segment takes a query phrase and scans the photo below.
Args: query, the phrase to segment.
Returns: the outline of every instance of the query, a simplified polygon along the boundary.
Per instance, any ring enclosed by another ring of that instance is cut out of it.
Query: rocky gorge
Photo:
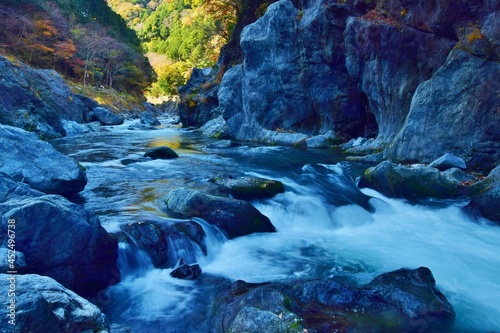
[[[125,119],[85,96],[72,93],[59,75],[53,71],[33,69],[0,56],[0,194],[2,274],[15,268],[17,273],[0,275],[6,292],[15,280],[15,328],[2,320],[0,332],[285,332],[479,332],[500,330],[498,301],[499,201],[499,103],[497,2],[439,1],[423,4],[409,1],[385,0],[376,5],[368,1],[303,1],[299,3],[282,0],[270,5],[265,15],[241,32],[242,63],[229,68],[219,84],[206,84],[214,77],[214,70],[195,70],[191,83],[181,89],[192,95],[194,82],[204,86],[195,103],[180,105],[180,117],[186,125],[202,126],[200,130],[179,128],[170,117],[151,107],[136,119]],[[11,258],[9,236],[11,221],[15,221],[15,261]],[[10,304],[13,298],[3,291],[0,296],[1,304]],[[4,305],[1,315],[5,319],[11,311]]]

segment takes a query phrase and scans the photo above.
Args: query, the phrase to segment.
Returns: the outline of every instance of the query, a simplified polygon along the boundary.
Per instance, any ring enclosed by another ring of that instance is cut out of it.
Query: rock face
[[[80,294],[88,294],[94,292],[118,281],[116,264],[117,254],[117,243],[102,227],[97,217],[80,206],[70,202],[63,197],[56,195],[46,195],[30,188],[25,184],[17,183],[4,174],[0,174],[0,188],[2,192],[0,199],[1,231],[0,243],[7,244],[7,225],[9,219],[14,219],[16,227],[16,251],[24,253],[26,265],[24,272],[45,275],[53,278],[66,287]]]
[[[498,111],[500,107],[500,82],[496,79],[500,73],[500,63],[484,60],[460,50],[456,50],[450,54],[445,65],[436,72],[431,79],[421,84],[413,97],[410,110],[403,129],[399,132],[388,152],[388,156],[395,161],[417,161],[429,163],[445,152],[449,152],[459,156],[463,157],[468,166],[480,170],[491,170],[500,160],[500,115]]]
[[[63,119],[75,121],[81,123],[85,121],[85,115],[88,110],[84,103],[72,93],[60,75],[54,71],[48,70],[33,69],[18,61],[14,63],[5,58],[0,56],[0,109],[0,123],[25,129],[36,133],[43,138],[52,138],[64,136],[65,132],[60,122]]]
[[[269,6],[265,15],[244,29],[241,36],[241,45],[245,57],[244,63],[228,70],[224,76],[219,89],[219,108],[227,122],[231,135],[239,139],[270,142],[267,131],[277,131],[282,130],[299,132],[309,135],[322,134],[331,129],[347,137],[364,134],[364,124],[367,118],[356,83],[348,74],[344,63],[345,53],[342,33],[345,27],[347,17],[358,14],[353,7],[323,1],[316,7],[299,12],[290,1],[280,1]]]
[[[455,317],[455,312],[443,294],[436,288],[434,278],[428,268],[422,267],[416,269],[402,269],[377,276],[367,285],[360,287],[349,286],[332,279],[254,285],[239,281],[234,282],[230,288],[217,296],[215,305],[218,310],[215,319],[215,324],[219,332],[260,332],[259,328],[266,327],[266,332],[308,331],[317,332],[401,332],[446,331],[450,329]]]
[[[15,325],[8,324],[10,309],[6,306],[2,307],[1,314],[4,321],[0,329],[1,333],[41,332],[50,333],[73,332],[109,332],[109,325],[106,317],[96,306],[61,285],[51,278],[37,275],[30,274],[28,275],[15,275]],[[10,305],[7,291],[0,296],[1,304]],[[0,279],[7,282],[12,275],[0,274]]]
[[[242,236],[257,232],[272,232],[276,231],[270,220],[249,203],[245,201],[207,195],[197,191],[182,188],[171,191],[167,196],[165,200],[168,210],[175,214],[188,218],[191,217],[199,217],[216,226],[223,230],[229,238]]]
[[[27,183],[34,189],[48,193],[66,194],[78,192],[84,189],[87,179],[82,167],[77,162],[55,150],[50,144],[40,140],[35,134],[27,132],[21,129],[4,125],[0,125],[0,151],[2,151],[0,158],[0,172],[4,172],[17,181]]]
[[[201,225],[193,221],[180,222],[172,224],[167,222],[147,220],[130,224],[122,227],[127,234],[134,239],[140,249],[144,250],[148,254],[152,261],[154,266],[158,268],[172,268],[181,259],[188,264],[197,262],[197,253],[202,253],[207,254],[207,246],[205,240],[206,235]]]
[[[422,166],[410,167],[399,165],[387,161],[365,171],[359,182],[359,187],[370,187],[390,197],[401,197],[412,200],[416,200],[430,198],[464,198],[470,195],[471,191],[471,186],[477,179],[456,168],[449,169],[442,172],[435,168]]]
[[[267,198],[271,198],[277,194],[286,192],[284,186],[281,182],[257,177],[239,177],[234,179],[229,177],[222,176],[218,176],[210,179],[210,181],[222,187],[232,196],[237,199],[246,200],[251,200]]]
[[[471,202],[465,209],[481,215],[486,218],[496,222],[500,224],[500,212],[498,207],[500,207],[500,166],[498,166],[491,171],[487,178],[475,185],[473,189],[474,195]]]

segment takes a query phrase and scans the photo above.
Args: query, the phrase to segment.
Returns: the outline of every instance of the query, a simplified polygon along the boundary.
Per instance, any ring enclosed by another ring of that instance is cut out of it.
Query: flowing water
[[[269,234],[258,234],[227,240],[216,229],[197,219],[205,231],[208,251],[206,255],[195,247],[176,246],[177,251],[190,251],[203,268],[202,278],[192,281],[170,278],[171,269],[154,269],[150,259],[131,239],[122,237],[119,246],[119,265],[122,282],[107,289],[98,303],[111,321],[131,327],[134,332],[210,332],[210,297],[230,281],[240,279],[250,282],[279,281],[291,279],[335,277],[339,279],[361,284],[368,282],[376,275],[403,267],[430,267],[438,286],[452,304],[457,314],[454,332],[500,332],[500,228],[482,220],[472,220],[460,211],[465,202],[433,202],[426,205],[411,205],[401,200],[389,199],[372,190],[364,189],[360,192],[352,180],[368,166],[345,162],[337,151],[249,145],[225,149],[210,149],[203,147],[214,140],[204,138],[200,133],[166,126],[150,131],[128,130],[128,122],[107,131],[55,140],[53,144],[61,151],[77,159],[87,170],[89,183],[80,196],[73,198],[98,214],[104,227],[110,232],[119,234],[121,225],[152,218],[172,223],[179,221],[163,211],[163,199],[169,190],[180,187],[203,189],[209,178],[218,174],[251,175],[280,180],[285,184],[286,192],[271,199],[252,202],[262,213],[270,218],[278,232]],[[147,148],[166,145],[179,152],[179,159],[121,163],[125,159],[140,159]]]

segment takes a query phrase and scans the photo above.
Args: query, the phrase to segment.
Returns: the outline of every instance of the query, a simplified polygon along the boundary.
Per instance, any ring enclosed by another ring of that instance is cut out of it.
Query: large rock
[[[428,163],[437,158],[445,152],[452,153],[463,158],[469,167],[478,170],[491,170],[500,160],[500,115],[498,111],[500,107],[500,81],[496,78],[500,77],[500,63],[484,60],[460,50],[454,50],[450,55],[445,65],[436,72],[431,79],[421,84],[416,91],[411,104],[411,109],[404,126],[388,150],[388,157],[396,161],[416,161]]]
[[[198,191],[181,188],[173,190],[167,195],[165,202],[169,211],[183,217],[199,217],[216,226],[223,230],[229,238],[242,236],[257,232],[274,232],[275,229],[268,218],[262,214],[248,202],[240,200],[220,197],[204,194]]]
[[[385,161],[375,167],[367,169],[359,182],[359,187],[370,187],[390,197],[401,197],[412,200],[416,200],[430,198],[464,198],[470,195],[471,191],[471,185],[478,180],[474,177],[456,168],[449,169],[445,171],[441,172],[436,168],[423,166],[404,166]]]
[[[427,80],[445,63],[446,57],[457,41],[423,32],[382,16],[377,11],[373,11],[360,18],[352,17],[348,19],[346,28],[344,33],[347,57],[346,62],[349,73],[360,81],[362,91],[368,102],[368,107],[374,115],[378,126],[378,135],[374,146],[383,147],[392,140],[399,131],[404,122],[409,111],[412,97],[419,84]]]
[[[472,200],[466,208],[466,210],[471,211],[500,224],[500,166],[498,166],[490,172],[487,178],[475,185],[473,189],[474,194]]]
[[[222,175],[211,178],[210,181],[222,187],[223,188],[236,199],[249,200],[270,198],[280,193],[284,193],[285,191],[284,185],[279,181],[272,180],[256,177],[251,177],[249,176],[234,178]]]
[[[27,132],[21,129],[4,125],[0,125],[0,151],[2,151],[0,158],[0,172],[4,172],[17,181],[27,183],[34,189],[48,193],[53,193],[64,194],[78,192],[83,190],[87,182],[86,175],[82,167],[74,160],[60,153],[56,150],[48,143],[40,140],[35,134]]]
[[[140,123],[152,126],[161,125],[161,124],[152,111],[147,111],[149,110],[142,112],[140,116]]]
[[[227,290],[220,293],[215,300],[217,312],[214,323],[219,332],[261,332],[262,327],[266,327],[266,332],[309,331],[316,332],[398,332],[449,331],[455,318],[455,312],[445,296],[436,288],[434,278],[428,268],[421,267],[417,269],[402,269],[377,276],[367,285],[360,287],[350,286],[332,279],[263,284],[258,285],[237,281]]]
[[[20,61],[12,62],[0,55],[0,111],[0,124],[4,124],[22,128],[28,131],[33,131],[43,138],[52,138],[64,136],[65,132],[60,122],[63,119],[75,121],[81,124],[85,119],[85,115],[88,110],[84,103],[72,93],[61,76],[53,70],[32,69]]]
[[[219,108],[227,122],[231,135],[238,139],[280,143],[269,131],[278,132],[292,132],[310,135],[323,134],[332,129],[338,132],[338,136],[348,138],[355,136],[364,135],[364,125],[369,117],[366,113],[355,81],[348,74],[344,63],[345,56],[343,34],[347,17],[358,14],[354,7],[321,0],[313,7],[300,11],[289,1],[280,1],[269,6],[264,16],[244,29],[241,35],[241,46],[244,53],[244,63],[228,70],[222,79],[218,94]]]
[[[0,314],[3,320],[0,329],[0,333],[14,333],[37,332],[51,333],[72,332],[88,332],[105,333],[109,332],[109,325],[106,317],[96,306],[61,285],[51,278],[32,274],[28,275],[14,275],[0,274],[0,279],[7,288],[7,283],[12,281],[15,286],[15,298],[8,297],[8,290],[0,295],[0,301],[3,305]],[[12,299],[15,299],[15,326],[9,323],[11,311],[10,307]]]
[[[125,225],[121,227],[129,236],[133,238],[138,247],[146,252],[152,260],[154,266],[158,268],[172,268],[181,258],[186,264],[196,263],[198,253],[207,254],[207,245],[205,239],[206,235],[201,225],[194,221],[190,221],[171,223],[164,221],[146,220]]]
[[[173,150],[170,148],[166,146],[159,146],[161,147],[156,147],[149,149],[145,152],[144,157],[148,157],[152,159],[170,159],[179,157],[177,153]]]
[[[62,196],[54,195],[49,195],[33,190],[26,185],[15,182],[4,174],[0,174],[0,188],[5,195],[0,196],[1,235],[0,242],[6,246],[8,237],[7,232],[9,220],[15,220],[16,243],[16,251],[24,253],[26,265],[24,272],[50,276],[68,288],[81,294],[89,294],[119,281],[116,265],[117,253],[117,242],[102,227],[97,217],[79,205],[70,202]]]
[[[103,125],[119,125],[123,124],[124,120],[124,117],[120,115],[115,114],[108,110],[102,107],[95,107],[92,112],[95,118],[100,121]]]
[[[466,169],[466,165],[465,161],[461,158],[449,153],[447,153],[442,156],[429,164],[430,167],[433,167],[439,169],[440,171],[444,171],[451,168],[458,168],[464,170]]]

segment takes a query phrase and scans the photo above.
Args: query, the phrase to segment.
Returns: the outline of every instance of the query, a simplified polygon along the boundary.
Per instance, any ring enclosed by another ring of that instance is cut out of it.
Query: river
[[[105,290],[99,305],[111,321],[131,327],[134,332],[210,332],[210,297],[230,281],[240,279],[250,282],[278,281],[290,279],[334,277],[360,284],[366,283],[378,274],[404,267],[414,268],[425,266],[431,269],[440,289],[452,304],[457,314],[455,332],[500,332],[500,227],[491,225],[486,220],[474,221],[460,211],[465,202],[429,202],[424,205],[413,205],[401,200],[390,199],[373,190],[363,189],[363,193],[372,197],[368,210],[357,204],[359,196],[352,180],[368,166],[363,164],[344,161],[339,151],[244,144],[239,147],[220,149],[204,148],[214,140],[205,138],[198,131],[187,131],[173,126],[161,126],[156,130],[130,130],[129,126],[138,121],[129,121],[104,131],[68,137],[51,141],[57,149],[79,161],[86,169],[89,181],[84,191],[72,200],[83,203],[98,215],[104,228],[112,233],[119,233],[121,225],[150,218],[174,222],[178,220],[163,211],[163,199],[168,191],[180,187],[202,189],[208,178],[219,174],[252,175],[283,181],[287,191],[271,199],[252,202],[256,207],[272,221],[278,232],[269,234],[258,234],[227,240],[200,220],[208,235],[208,254],[195,253],[203,271],[202,277],[194,282],[170,278],[171,269],[155,269],[146,254],[132,244],[121,241],[119,263],[123,281]],[[149,147],[168,145],[181,156],[172,160],[155,160],[126,164],[121,163],[125,159],[140,159]]]

